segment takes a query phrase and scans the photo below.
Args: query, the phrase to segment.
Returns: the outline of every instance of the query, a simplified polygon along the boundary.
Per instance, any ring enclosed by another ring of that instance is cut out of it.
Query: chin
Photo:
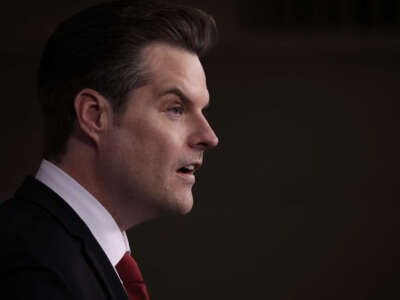
[[[191,211],[193,207],[193,202],[192,200],[189,206],[189,204],[181,208],[183,209],[180,210],[180,214],[182,215],[185,215],[191,212]]]
[[[182,196],[175,200],[175,205],[173,205],[172,210],[173,210],[172,213],[178,215],[183,215],[187,214],[192,210],[193,206],[193,197],[191,191],[190,194]]]

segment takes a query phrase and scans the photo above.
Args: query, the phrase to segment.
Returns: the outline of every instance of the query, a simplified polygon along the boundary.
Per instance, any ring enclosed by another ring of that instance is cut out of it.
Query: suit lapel
[[[62,224],[68,233],[76,239],[80,241],[85,256],[95,272],[99,280],[108,292],[110,299],[120,300],[121,299],[127,300],[126,294],[115,270],[103,250],[86,225],[70,206],[59,196],[46,186],[32,177],[27,177],[20,189],[16,192],[16,196],[32,202],[40,206],[52,214],[56,220]]]

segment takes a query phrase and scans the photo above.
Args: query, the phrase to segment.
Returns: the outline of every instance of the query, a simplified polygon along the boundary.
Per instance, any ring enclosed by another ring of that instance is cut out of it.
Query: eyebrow
[[[174,94],[180,98],[184,104],[193,104],[193,101],[188,97],[178,88],[172,88],[160,93],[160,96],[163,96],[169,94]],[[210,104],[209,101],[208,101],[206,105],[202,108],[203,110],[208,108]]]

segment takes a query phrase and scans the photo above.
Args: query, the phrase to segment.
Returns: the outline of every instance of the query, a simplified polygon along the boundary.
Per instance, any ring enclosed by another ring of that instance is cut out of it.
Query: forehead
[[[206,83],[206,79],[204,71],[200,61],[197,55],[184,49],[162,43],[154,43],[144,48],[142,53],[144,58],[144,69],[148,72],[149,84],[154,88],[156,93],[162,93],[168,90],[179,90],[189,98],[203,102],[206,106],[209,97]]]

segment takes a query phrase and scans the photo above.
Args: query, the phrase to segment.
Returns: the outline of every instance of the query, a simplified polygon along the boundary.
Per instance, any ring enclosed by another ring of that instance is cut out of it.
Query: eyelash
[[[184,109],[183,106],[179,105],[175,105],[175,106],[170,107],[166,110],[170,113],[174,115],[179,115],[179,116],[183,114],[184,113]]]

